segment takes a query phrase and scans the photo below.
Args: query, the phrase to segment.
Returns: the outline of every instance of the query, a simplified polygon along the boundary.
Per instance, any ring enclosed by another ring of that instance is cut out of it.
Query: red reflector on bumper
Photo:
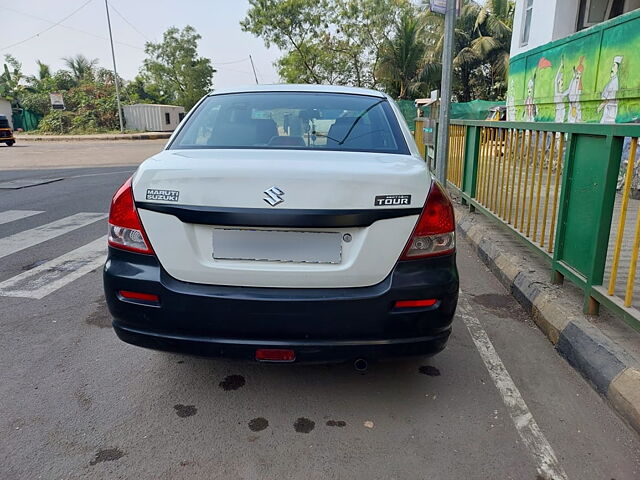
[[[256,352],[256,360],[263,361],[286,362],[293,362],[296,357],[294,350],[276,349],[257,349]]]
[[[429,307],[435,305],[438,301],[435,299],[426,299],[424,300],[416,300],[396,301],[395,306],[397,308],[408,308],[425,307]]]
[[[122,290],[118,292],[123,298],[136,300],[140,300],[152,302],[159,302],[159,295],[136,292],[128,291],[122,291]]]

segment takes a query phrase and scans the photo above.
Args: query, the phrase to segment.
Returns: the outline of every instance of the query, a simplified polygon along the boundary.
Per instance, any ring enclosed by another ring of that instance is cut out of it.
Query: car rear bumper
[[[331,289],[302,289],[237,287],[192,284],[179,281],[169,276],[162,268],[155,257],[127,252],[110,247],[104,271],[105,295],[116,333],[123,341],[147,348],[201,355],[254,360],[258,349],[292,349],[298,362],[340,362],[359,358],[374,359],[386,357],[435,354],[444,348],[450,333],[458,295],[458,276],[453,255],[424,260],[398,263],[391,274],[381,283],[368,287]],[[397,300],[437,299],[436,305],[428,307],[398,309],[393,306]],[[158,304],[127,299],[119,293],[123,290],[158,295]]]
[[[15,138],[12,132],[2,131],[0,131],[0,142],[16,141],[15,140]]]

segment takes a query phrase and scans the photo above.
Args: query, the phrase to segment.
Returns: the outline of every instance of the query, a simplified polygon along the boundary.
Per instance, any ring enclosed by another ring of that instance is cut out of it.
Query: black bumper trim
[[[258,208],[238,208],[210,207],[186,205],[170,205],[139,201],[135,205],[141,209],[172,215],[178,218],[185,223],[230,226],[257,227],[334,228],[367,227],[380,220],[417,215],[421,213],[422,208],[393,208],[342,210]]]
[[[193,284],[177,280],[166,273],[155,257],[110,248],[103,276],[107,304],[114,319],[114,327],[119,337],[126,342],[148,348],[201,355],[254,359],[256,347],[294,349],[297,361],[340,361],[363,357],[371,359],[392,356],[430,355],[443,349],[449,335],[458,297],[458,278],[454,255],[398,263],[393,270],[382,282],[368,287],[348,288],[267,288]],[[122,301],[117,294],[121,289],[158,295],[160,307]],[[439,301],[431,307],[399,309],[394,307],[396,301],[435,298]]]
[[[296,355],[295,363],[347,362],[362,358],[369,360],[384,358],[414,356],[429,356],[437,354],[444,349],[451,332],[450,328],[433,336],[384,340],[341,341],[337,340],[315,341],[271,340],[252,340],[223,338],[191,337],[161,334],[125,327],[114,321],[113,326],[117,335],[122,341],[140,347],[177,353],[210,357],[221,357],[242,360],[255,361],[256,350],[261,348],[294,350]]]

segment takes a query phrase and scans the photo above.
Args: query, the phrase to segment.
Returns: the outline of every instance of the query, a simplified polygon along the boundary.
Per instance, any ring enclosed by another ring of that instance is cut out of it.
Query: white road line
[[[97,173],[85,174],[75,175],[67,177],[64,178],[68,179],[81,178],[87,177],[102,176],[109,175],[113,175],[125,173],[131,173],[135,171],[135,169],[131,169],[129,170],[125,170],[113,172],[105,172]]]
[[[531,453],[535,460],[538,473],[544,478],[550,480],[568,480],[567,475],[559,463],[554,451],[537,424],[506,368],[497,353],[486,332],[473,312],[466,298],[461,297],[458,307],[458,315],[462,318],[491,377],[505,404],[520,437]]]
[[[20,210],[8,210],[6,211],[0,212],[0,224],[4,224],[25,218],[38,214],[43,213],[42,211]]]
[[[0,258],[8,256],[25,249],[83,227],[103,219],[108,215],[101,213],[93,213],[81,212],[32,229],[26,230],[4,238],[0,238]]]
[[[107,238],[103,237],[36,267],[4,281],[0,283],[0,296],[29,298],[40,299],[61,288],[104,264],[106,256],[107,244]]]

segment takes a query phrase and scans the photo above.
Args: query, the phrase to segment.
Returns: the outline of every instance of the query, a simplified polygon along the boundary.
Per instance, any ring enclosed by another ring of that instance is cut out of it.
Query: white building
[[[175,130],[175,129],[185,115],[185,110],[182,106],[150,104],[123,105],[123,110],[126,128],[130,130],[157,132],[166,132]]]
[[[640,8],[640,0],[516,0],[516,5],[514,17],[511,50],[511,57],[555,40],[563,38],[586,28],[616,17],[624,13]]]

